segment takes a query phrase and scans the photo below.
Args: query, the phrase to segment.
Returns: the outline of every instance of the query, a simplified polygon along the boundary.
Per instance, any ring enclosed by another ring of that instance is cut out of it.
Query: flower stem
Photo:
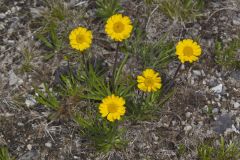
[[[114,63],[112,73],[111,83],[112,85],[112,89],[113,91],[115,86],[114,82],[116,69],[117,65],[117,61],[119,53],[119,47],[120,43],[118,41],[117,44],[116,50]]]
[[[86,73],[88,73],[88,65],[85,55],[85,53],[82,53],[83,61],[83,63]]]
[[[174,86],[174,82],[180,69],[182,65],[182,64],[181,62],[178,66],[177,70],[175,72],[173,77],[165,87],[164,89],[164,93],[166,93]]]
[[[174,81],[182,65],[182,64],[181,62],[178,66],[177,70],[176,70],[172,80]]]

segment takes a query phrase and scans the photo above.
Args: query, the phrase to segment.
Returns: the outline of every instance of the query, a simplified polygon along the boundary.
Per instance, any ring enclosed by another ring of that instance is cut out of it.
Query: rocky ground
[[[203,54],[199,62],[191,66],[183,65],[177,80],[176,91],[174,95],[164,106],[158,120],[139,122],[135,124],[127,124],[128,131],[126,136],[129,141],[128,147],[123,151],[113,151],[108,154],[95,153],[94,149],[87,146],[88,142],[79,136],[77,126],[72,121],[56,122],[47,120],[50,111],[41,106],[35,106],[35,101],[32,96],[33,85],[40,86],[44,80],[53,78],[53,74],[57,67],[65,63],[63,59],[59,64],[59,56],[47,62],[42,62],[42,54],[46,51],[36,39],[34,35],[41,26],[33,26],[40,11],[44,11],[47,7],[39,0],[0,0],[0,7],[0,145],[7,145],[11,154],[19,160],[43,159],[56,160],[63,159],[67,160],[74,159],[168,159],[174,160],[181,159],[192,160],[197,159],[196,147],[205,140],[218,138],[222,134],[226,140],[240,142],[240,70],[232,69],[225,69],[214,62],[214,44],[217,39],[227,43],[240,34],[240,4],[238,0],[208,1],[202,17],[197,22],[184,24],[171,20],[157,10],[153,12],[146,29],[150,41],[154,41],[165,33],[169,33],[168,38],[176,41],[183,38],[200,36],[200,44],[203,49]],[[137,18],[139,11],[144,10],[142,1],[129,1],[122,4],[132,9],[127,11],[133,18]],[[31,64],[34,69],[30,72],[22,72],[21,68],[25,60],[24,52],[27,48],[32,54]],[[76,9],[91,2],[87,1],[72,0],[66,3]],[[178,150],[179,144],[184,144],[189,151],[179,157]],[[169,74],[174,72],[178,62],[174,62],[169,65]],[[101,49],[103,55],[108,54],[106,50]],[[153,11],[156,6],[152,6]],[[99,49],[96,45],[95,50]],[[240,48],[237,53],[240,54]]]

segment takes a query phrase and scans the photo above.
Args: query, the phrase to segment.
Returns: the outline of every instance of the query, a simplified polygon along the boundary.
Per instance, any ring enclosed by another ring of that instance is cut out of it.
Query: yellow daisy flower
[[[116,120],[120,120],[120,116],[123,116],[125,113],[125,108],[124,103],[125,105],[125,101],[122,97],[116,96],[113,94],[110,96],[108,96],[103,99],[101,104],[99,106],[99,110],[102,116],[103,117],[107,117],[108,120],[112,122]]]
[[[201,48],[197,43],[190,39],[185,39],[185,40],[178,42],[177,46],[176,47],[176,54],[181,62],[182,63],[186,62],[187,61],[191,63],[198,60],[199,58],[197,57],[201,55]]]
[[[146,69],[147,70],[143,71],[143,74],[142,75],[137,77],[138,87],[141,90],[145,92],[157,91],[157,89],[160,89],[162,85],[161,82],[161,78],[159,77],[159,73],[156,72],[152,69]]]
[[[107,22],[105,26],[105,31],[111,39],[112,39],[116,41],[120,41],[120,42],[124,40],[125,39],[129,38],[133,28],[130,18],[121,14],[116,14],[112,16],[107,20]]]
[[[84,51],[85,49],[89,48],[92,42],[92,32],[83,27],[79,27],[75,29],[71,31],[71,32],[69,36],[70,43],[71,47],[75,49],[80,51]]]

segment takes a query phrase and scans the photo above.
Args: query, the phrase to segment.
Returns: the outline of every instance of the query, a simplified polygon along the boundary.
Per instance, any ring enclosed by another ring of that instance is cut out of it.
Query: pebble
[[[201,71],[197,70],[193,70],[193,74],[197,76],[201,76],[201,74],[202,76]]]
[[[27,148],[29,151],[32,150],[32,146],[33,145],[29,144],[28,143]]]
[[[49,148],[53,147],[52,146],[52,143],[48,142],[44,144],[46,145],[45,146]]]
[[[233,24],[236,25],[240,25],[240,19],[238,18],[234,18],[233,20]]]
[[[219,111],[219,109],[217,108],[213,108],[212,112],[213,114],[217,114]]]
[[[40,159],[40,155],[39,152],[35,151],[36,150],[33,150],[29,151],[25,153],[19,158],[17,159],[20,160],[35,160]]]
[[[190,132],[188,131],[192,130],[192,126],[190,125],[188,125],[184,127],[184,131],[186,132]]]
[[[217,81],[215,77],[211,77],[210,81],[208,83],[209,87],[213,87],[217,85],[218,82]]]
[[[204,78],[206,76],[205,72],[202,70],[201,69],[201,74]]]
[[[223,85],[221,84],[218,85],[210,89],[210,91],[215,92],[213,93],[218,93],[218,94],[222,92],[223,88]]]
[[[4,19],[6,16],[4,13],[0,13],[0,19]]]
[[[202,84],[205,85],[207,84],[205,80],[203,80]]]
[[[218,118],[214,123],[213,126],[213,130],[218,133],[221,134],[223,134],[226,130],[227,128],[231,128],[232,124],[231,115],[227,113],[228,114],[224,114],[219,117]]]
[[[21,85],[23,82],[23,80],[16,75],[13,71],[14,70],[10,70],[8,74],[9,74],[9,84],[10,86],[17,85]]]
[[[185,118],[190,118],[190,117],[192,113],[188,112],[187,111],[185,115],[187,117]]]
[[[26,106],[29,107],[34,106],[36,103],[36,101],[33,96],[28,96],[25,101]]]
[[[25,125],[21,122],[18,122],[17,125],[19,126],[23,126]]]
[[[230,76],[236,80],[240,80],[240,70],[236,71],[233,71]]]
[[[240,103],[236,102],[234,102],[233,105],[235,109],[238,109],[240,107]]]

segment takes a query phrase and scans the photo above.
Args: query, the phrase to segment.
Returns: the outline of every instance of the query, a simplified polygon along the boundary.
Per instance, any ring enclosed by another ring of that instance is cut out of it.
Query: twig
[[[182,65],[182,63],[180,63],[176,71],[175,72],[175,73],[172,80],[174,81]]]
[[[236,11],[237,13],[238,10],[234,8],[222,8],[218,10],[217,10],[210,14],[207,20],[205,21],[208,22],[212,17],[212,16],[218,12],[222,11],[223,10],[229,10]]]
[[[156,5],[158,6],[154,8],[154,9],[150,14],[147,22],[145,28],[146,31],[147,29],[149,24],[152,16],[154,13],[159,7],[159,5]]]

